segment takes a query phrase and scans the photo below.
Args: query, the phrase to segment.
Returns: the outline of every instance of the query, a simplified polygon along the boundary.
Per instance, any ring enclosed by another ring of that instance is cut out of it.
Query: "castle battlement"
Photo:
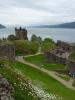
[[[17,39],[20,40],[28,40],[27,34],[27,30],[20,27],[21,28],[15,28],[15,34]]]

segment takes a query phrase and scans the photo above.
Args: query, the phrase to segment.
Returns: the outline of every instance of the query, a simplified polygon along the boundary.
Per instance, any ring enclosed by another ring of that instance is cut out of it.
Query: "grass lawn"
[[[32,56],[28,57],[25,57],[25,60],[33,63],[37,65],[42,65],[45,61],[45,57],[41,54],[39,55]]]
[[[70,80],[70,76],[69,76],[65,74],[59,74],[58,76],[63,79],[63,80],[68,81]]]
[[[62,98],[62,100],[75,100],[75,91],[74,91],[70,89],[69,89],[54,79],[46,74],[36,69],[24,64],[17,62],[13,63],[9,63],[12,69],[14,70],[15,68],[19,70],[27,77],[32,80],[32,81],[35,85],[40,83],[41,83],[40,86],[42,86],[43,89],[49,93],[55,94],[61,96]],[[35,83],[36,80],[36,84]],[[31,100],[30,98],[29,100]]]
[[[8,68],[0,68],[0,74],[4,76],[8,81],[9,81],[10,85],[11,83],[14,88],[15,92],[11,94],[13,95],[12,96],[16,99],[14,100],[38,100],[37,97],[33,98],[35,97],[28,93],[32,91],[31,90],[27,85],[28,85],[25,80],[22,80],[19,75],[15,73]]]
[[[39,66],[40,67],[42,67],[49,70],[64,70],[65,66],[61,64],[55,63],[47,63],[45,58],[44,55],[40,54],[42,55],[38,55],[27,57],[23,58],[27,61],[30,62]]]

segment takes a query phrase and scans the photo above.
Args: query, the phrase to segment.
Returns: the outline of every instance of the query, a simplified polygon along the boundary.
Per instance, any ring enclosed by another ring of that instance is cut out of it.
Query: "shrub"
[[[16,40],[16,36],[14,35],[8,35],[8,39],[9,41],[13,41]]]
[[[55,48],[57,46],[53,43],[47,43],[43,42],[41,46],[43,52],[47,52]]]
[[[43,52],[47,52],[53,49],[55,49],[56,46],[53,40],[49,38],[45,38],[42,42],[41,47]]]
[[[75,60],[75,50],[70,56],[69,58],[73,60]]]
[[[16,50],[16,54],[33,54],[37,52],[38,50],[38,43],[33,42],[25,40],[16,40],[15,43]]]

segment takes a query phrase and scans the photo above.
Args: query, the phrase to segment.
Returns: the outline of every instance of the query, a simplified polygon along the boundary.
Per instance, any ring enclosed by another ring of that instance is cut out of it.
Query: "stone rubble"
[[[14,99],[11,95],[14,91],[13,86],[12,88],[12,84],[11,86],[6,79],[1,75],[0,76],[0,100],[14,100]]]

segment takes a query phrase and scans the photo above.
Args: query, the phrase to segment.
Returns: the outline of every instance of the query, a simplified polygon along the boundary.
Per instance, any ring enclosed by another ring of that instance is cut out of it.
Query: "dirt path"
[[[30,55],[26,55],[25,57],[36,56],[36,55],[45,54],[41,52],[39,52],[37,53],[33,55],[34,54]],[[18,55],[18,57],[19,57],[19,56]],[[22,57],[22,56],[21,55],[21,57]]]
[[[25,64],[37,69],[45,73],[51,77],[53,77],[53,78],[61,83],[68,88],[73,89],[71,90],[75,90],[75,89],[72,85],[72,83],[73,79],[72,78],[70,82],[68,82],[62,79],[58,76],[57,77],[56,72],[52,71],[49,71],[43,68],[41,68],[38,66],[28,62],[23,59],[23,56],[17,56],[16,59],[16,61],[18,61]],[[31,56],[33,56],[32,54]],[[27,56],[26,55],[26,57],[27,57]]]

